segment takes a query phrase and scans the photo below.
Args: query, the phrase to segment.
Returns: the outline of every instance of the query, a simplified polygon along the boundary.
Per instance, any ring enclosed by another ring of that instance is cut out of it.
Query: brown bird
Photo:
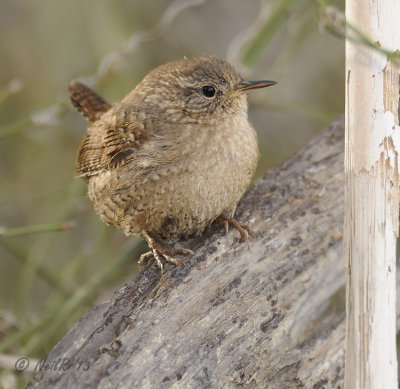
[[[239,231],[246,242],[250,229],[232,218],[238,203],[250,182],[255,170],[259,156],[256,132],[248,120],[246,92],[276,84],[274,81],[244,81],[235,68],[224,60],[211,56],[201,56],[168,63],[152,70],[121,102],[111,105],[105,101],[95,92],[79,82],[72,82],[69,86],[70,97],[73,104],[91,123],[80,145],[77,157],[76,176],[87,178],[89,196],[101,218],[108,224],[122,229],[126,235],[140,235],[146,240],[151,251],[141,256],[140,263],[152,253],[162,271],[164,261],[178,263],[173,254],[192,252],[188,250],[169,250],[161,246],[156,239],[170,242],[203,232],[205,228],[215,221],[224,223],[226,230],[229,223]]]

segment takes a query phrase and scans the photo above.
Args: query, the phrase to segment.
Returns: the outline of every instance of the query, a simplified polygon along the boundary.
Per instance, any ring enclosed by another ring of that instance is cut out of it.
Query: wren
[[[79,82],[72,82],[69,86],[70,99],[75,107],[91,122],[77,151],[76,176],[87,179],[89,197],[101,218],[109,225],[120,228],[126,235],[140,235],[146,240],[151,251],[141,256],[140,263],[152,254],[162,271],[164,261],[176,263],[175,254],[192,252],[184,249],[168,250],[156,241],[161,240],[170,242],[201,233],[214,221],[230,224],[238,230],[246,242],[250,228],[232,219],[238,203],[250,182],[257,165],[259,154],[256,132],[248,120],[247,92],[277,84],[273,81],[244,81],[234,67],[225,61],[213,56],[201,56],[168,63],[151,70],[145,77],[121,102],[111,105],[91,89]]]

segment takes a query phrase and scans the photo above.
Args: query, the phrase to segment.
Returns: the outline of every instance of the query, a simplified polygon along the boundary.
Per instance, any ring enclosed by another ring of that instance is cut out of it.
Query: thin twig
[[[64,231],[75,227],[75,222],[71,221],[60,223],[46,224],[32,225],[9,229],[0,226],[0,237],[12,237],[30,234],[40,233],[47,232],[53,232]]]
[[[152,28],[148,30],[134,32],[121,46],[120,50],[115,50],[108,53],[103,57],[99,64],[95,73],[79,78],[92,87],[103,81],[112,74],[116,73],[124,67],[128,60],[137,50],[142,43],[148,42],[156,39],[166,32],[172,25],[175,19],[185,10],[205,4],[209,0],[177,0],[170,5],[163,14],[160,21]],[[63,91],[56,100],[57,102],[26,119],[0,127],[0,139],[26,131],[35,126],[42,127],[56,124],[61,113],[65,110],[67,100]]]

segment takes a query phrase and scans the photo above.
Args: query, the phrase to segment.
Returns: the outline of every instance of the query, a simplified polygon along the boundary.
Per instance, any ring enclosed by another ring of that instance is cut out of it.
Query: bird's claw
[[[228,233],[228,226],[230,225],[234,228],[240,233],[241,237],[245,242],[248,248],[251,246],[249,246],[249,242],[248,240],[250,235],[252,235],[254,239],[256,236],[255,232],[251,229],[245,224],[239,222],[234,219],[222,214],[216,220],[216,221],[224,224],[224,226],[226,234]]]
[[[144,237],[148,244],[150,251],[142,254],[138,262],[140,266],[141,265],[148,261],[151,256],[156,260],[157,265],[163,274],[163,262],[167,262],[171,263],[175,265],[181,265],[185,262],[181,259],[176,259],[173,255],[180,254],[193,254],[193,251],[188,249],[168,249],[161,247],[147,232],[142,232],[142,236]]]

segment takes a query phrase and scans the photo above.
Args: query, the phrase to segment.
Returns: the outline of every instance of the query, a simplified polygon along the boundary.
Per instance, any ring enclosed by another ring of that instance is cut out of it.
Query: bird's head
[[[270,86],[277,83],[269,80],[251,81],[244,81],[235,68],[227,62],[214,56],[201,56],[199,57],[187,58],[160,66],[151,71],[134,90],[135,98],[140,98],[146,103],[159,109],[164,121],[184,123],[189,122],[197,122],[204,123],[216,121],[235,115],[242,115],[247,116],[247,93],[253,90]],[[133,95],[129,94],[127,98]]]

